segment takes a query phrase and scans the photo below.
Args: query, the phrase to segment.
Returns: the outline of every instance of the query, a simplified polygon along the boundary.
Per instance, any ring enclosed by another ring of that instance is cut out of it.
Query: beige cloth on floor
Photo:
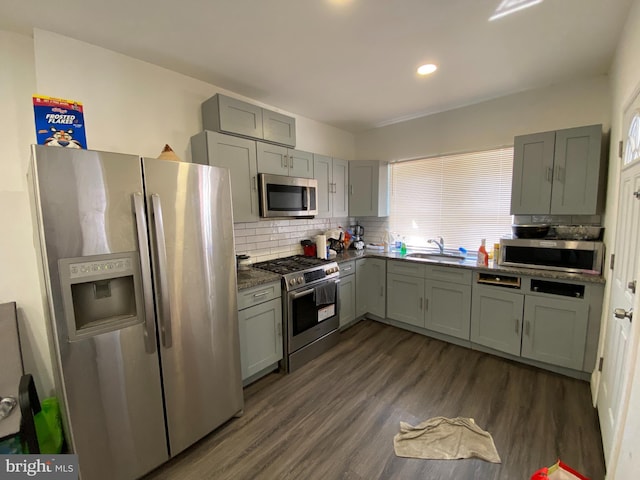
[[[400,432],[394,438],[394,448],[397,456],[404,457],[427,459],[455,459],[475,457],[493,463],[502,463],[491,435],[476,425],[473,419],[459,417],[451,419],[443,417],[434,417],[415,426],[400,421]]]

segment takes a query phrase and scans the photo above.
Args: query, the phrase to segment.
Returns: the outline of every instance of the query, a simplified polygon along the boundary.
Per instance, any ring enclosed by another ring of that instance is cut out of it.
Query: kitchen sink
[[[420,260],[447,262],[458,263],[465,260],[466,257],[462,256],[458,254],[448,253],[434,253],[414,252],[406,255],[407,258],[410,258]]]

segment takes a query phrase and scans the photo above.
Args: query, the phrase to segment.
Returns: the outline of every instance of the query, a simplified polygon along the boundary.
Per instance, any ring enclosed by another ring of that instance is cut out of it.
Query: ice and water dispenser
[[[137,252],[120,252],[120,253],[59,259],[58,264],[69,340],[73,341],[121,329],[144,321],[144,317],[139,256]]]

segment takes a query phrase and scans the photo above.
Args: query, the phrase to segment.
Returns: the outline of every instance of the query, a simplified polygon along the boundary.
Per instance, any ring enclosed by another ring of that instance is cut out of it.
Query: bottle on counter
[[[500,244],[498,243],[494,243],[493,252],[493,262],[494,266],[498,266],[500,250]]]
[[[406,241],[404,236],[402,239],[400,251],[401,255],[406,255],[407,251]]]
[[[482,266],[488,266],[488,254],[486,248],[486,239],[482,239],[481,241],[481,245],[478,250],[477,257],[477,265]]]

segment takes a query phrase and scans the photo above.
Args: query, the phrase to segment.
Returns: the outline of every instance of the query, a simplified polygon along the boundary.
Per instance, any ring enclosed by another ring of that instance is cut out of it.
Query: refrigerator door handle
[[[156,338],[154,314],[153,295],[151,273],[147,226],[143,196],[141,192],[137,192],[133,194],[134,209],[136,222],[137,235],[140,257],[145,316],[144,340],[146,353],[151,354],[155,353],[156,349]]]
[[[153,211],[158,261],[159,294],[160,312],[159,316],[160,322],[160,328],[162,343],[166,348],[170,348],[172,344],[171,317],[171,309],[167,271],[168,266],[166,252],[166,245],[164,231],[161,202],[159,194],[151,194]]]

